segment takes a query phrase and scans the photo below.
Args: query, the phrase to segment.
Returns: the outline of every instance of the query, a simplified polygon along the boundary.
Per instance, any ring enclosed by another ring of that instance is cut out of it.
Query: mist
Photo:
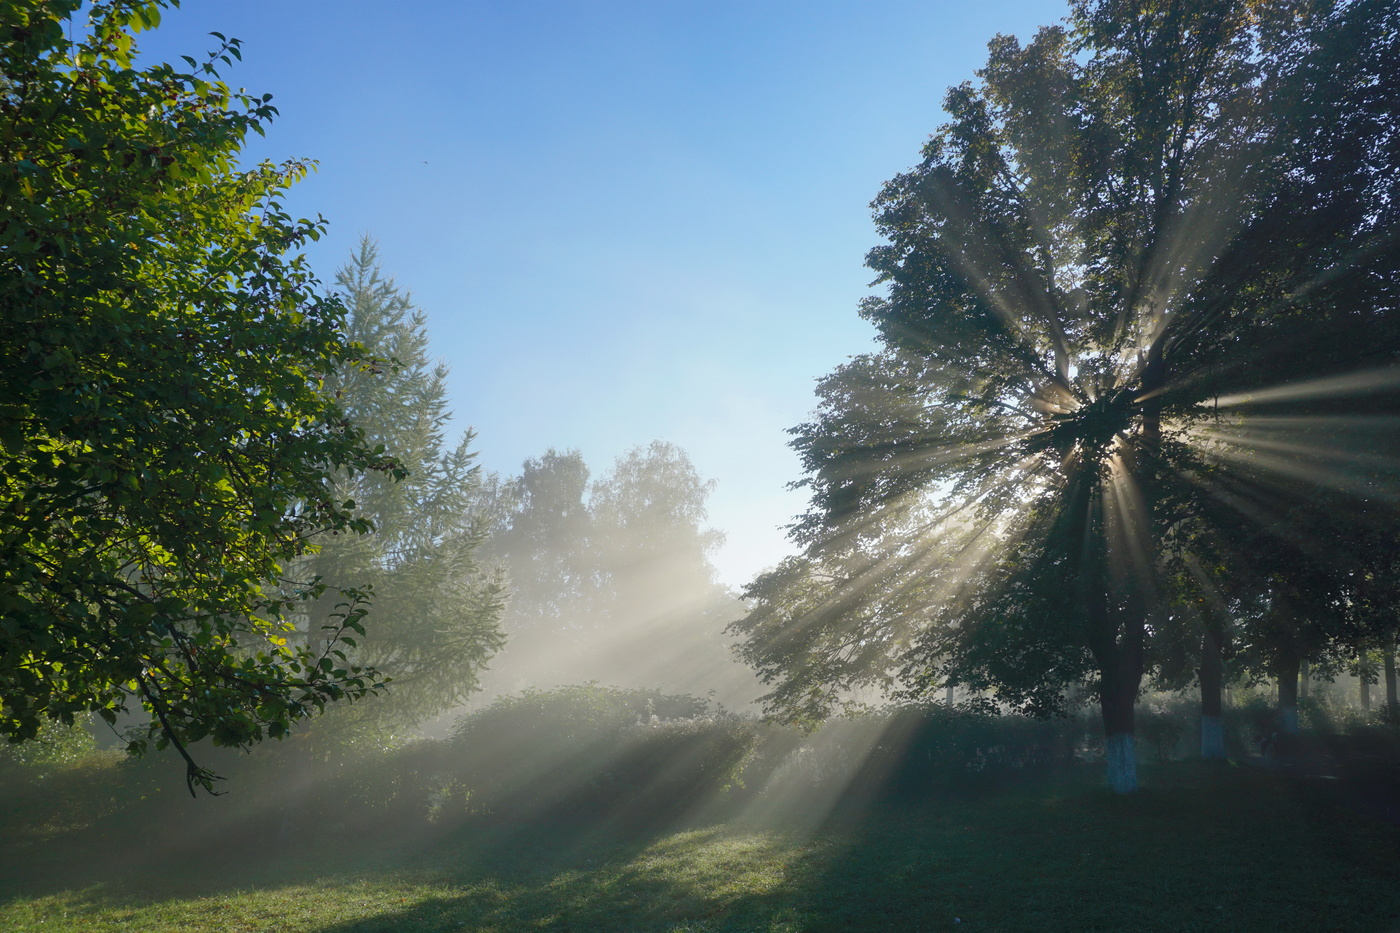
[[[577,933],[1396,931],[1400,883],[1400,10],[1400,0],[735,4],[574,2],[339,3],[5,0],[0,9],[0,673],[0,930],[22,933]]]
[[[750,708],[763,689],[752,672],[735,658],[726,627],[745,613],[744,603],[718,580],[710,559],[724,536],[706,524],[706,500],[715,483],[701,478],[682,449],[660,440],[632,449],[596,478],[578,451],[549,451],[524,463],[518,476],[485,476],[478,495],[489,529],[479,559],[501,572],[509,598],[500,622],[506,645],[491,659],[476,706],[508,693],[590,683],[707,697],[733,711]]]

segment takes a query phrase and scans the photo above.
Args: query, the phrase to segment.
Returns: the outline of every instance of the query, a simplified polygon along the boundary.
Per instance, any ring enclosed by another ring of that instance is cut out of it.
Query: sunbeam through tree
[[[1325,495],[1328,525],[1374,522],[1395,493],[1397,170],[1400,16],[1394,3],[1105,2],[1076,2],[1066,27],[1043,28],[1029,45],[998,36],[978,83],[951,88],[945,104],[952,119],[928,141],[920,165],[888,182],[873,205],[884,243],[866,257],[888,294],[866,300],[860,312],[878,328],[883,349],[854,359],[821,382],[816,419],[794,430],[813,503],[792,534],[807,552],[750,585],[756,609],[736,626],[747,658],[770,683],[769,708],[790,720],[818,720],[862,686],[920,698],[953,683],[995,694],[984,701],[1043,715],[1063,709],[1066,685],[1089,681],[1102,706],[1110,784],[1121,793],[1136,789],[1133,707],[1160,633],[1188,617],[1171,609],[1163,562],[1195,529],[1264,532],[1270,546],[1323,573],[1307,541]],[[1225,576],[1267,580],[1266,553],[1230,552]],[[1270,446],[1266,416],[1295,418],[1290,451]],[[1380,419],[1387,429],[1359,434],[1337,430],[1340,415]]]

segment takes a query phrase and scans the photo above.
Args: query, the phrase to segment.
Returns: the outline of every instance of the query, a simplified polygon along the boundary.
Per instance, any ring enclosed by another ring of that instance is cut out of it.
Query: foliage
[[[608,818],[631,823],[671,819],[706,802],[736,779],[757,738],[752,722],[713,710],[707,701],[686,695],[669,695],[653,690],[627,690],[590,684],[504,697],[458,721],[444,767],[452,785],[448,813],[506,822],[529,820],[545,822]]]
[[[808,735],[769,729],[742,778],[747,791],[760,799],[756,809],[784,814],[792,809],[789,801],[806,799],[830,783],[841,787],[840,797],[825,805],[836,812],[857,810],[875,803],[896,806],[910,805],[937,790],[987,789],[1003,781],[1073,765],[1101,754],[1102,728],[1082,715],[1041,719],[1012,714],[999,715],[985,704],[970,703],[952,708],[942,704],[907,703],[835,717]]]
[[[512,597],[503,622],[512,640],[493,669],[493,684],[502,692],[592,679],[637,688],[661,687],[672,692],[715,693],[721,702],[734,706],[749,703],[757,693],[751,674],[734,661],[721,629],[742,611],[742,604],[717,581],[709,558],[723,537],[705,526],[706,500],[715,483],[702,479],[682,449],[660,441],[624,453],[609,472],[590,482],[591,472],[578,451],[550,452],[525,462],[519,477],[487,480],[480,507],[492,516],[493,530],[482,559],[498,561],[508,577]]]
[[[347,310],[346,336],[382,362],[376,372],[345,367],[327,376],[324,387],[373,445],[390,449],[408,476],[396,479],[372,472],[337,475],[336,497],[353,504],[357,518],[373,525],[369,534],[322,536],[318,551],[298,566],[299,573],[339,586],[355,580],[372,586],[375,598],[366,636],[350,647],[356,663],[375,668],[392,681],[386,696],[346,711],[336,719],[354,719],[359,730],[401,730],[459,705],[478,685],[479,672],[504,641],[498,626],[504,598],[502,583],[477,569],[477,553],[488,529],[472,508],[479,481],[470,429],[453,445],[447,444],[447,366],[429,363],[425,315],[393,281],[382,277],[374,244],[366,238],[335,280]],[[323,603],[310,605],[312,641],[331,607]]]
[[[1186,701],[1164,702],[1160,700],[1137,712],[1137,731],[1146,745],[1152,749],[1158,761],[1168,761],[1181,757],[1179,753],[1184,740],[1189,736],[1195,737],[1194,725],[1200,708]]]
[[[377,688],[373,673],[343,660],[344,637],[360,633],[367,593],[353,584],[333,595],[315,581],[289,582],[286,569],[326,532],[364,533],[369,523],[336,495],[336,475],[401,476],[400,466],[369,445],[322,388],[326,374],[356,366],[362,352],[342,335],[343,307],[321,289],[296,250],[321,234],[322,223],[294,219],[282,209],[281,194],[307,170],[303,163],[238,169],[240,144],[276,114],[269,98],[231,92],[215,70],[240,55],[237,40],[223,40],[206,62],[135,67],[133,34],[158,23],[162,3],[120,0],[92,4],[87,27],[70,43],[79,0],[5,0],[0,50],[0,341],[8,363],[0,379],[0,732],[12,741],[32,740],[45,720],[72,725],[94,711],[111,723],[134,702],[149,710],[150,723],[131,750],[208,739],[240,748],[287,730],[335,699],[360,697]],[[315,597],[332,605],[326,628],[313,646],[288,643],[288,614]],[[186,758],[191,787],[212,777]]]
[[[887,294],[865,300],[860,313],[878,327],[882,349],[856,358],[820,383],[817,417],[793,430],[813,503],[793,532],[807,553],[749,587],[756,609],[736,626],[746,658],[770,684],[769,709],[787,720],[814,721],[869,686],[918,700],[954,683],[995,690],[999,701],[1042,716],[1064,707],[1065,685],[1086,681],[1097,690],[1109,735],[1132,735],[1134,703],[1159,630],[1190,617],[1169,612],[1162,553],[1195,527],[1233,543],[1251,535],[1266,548],[1229,548],[1227,602],[1270,582],[1268,563],[1284,552],[1315,575],[1335,574],[1300,546],[1312,529],[1369,523],[1396,483],[1394,435],[1377,429],[1395,416],[1393,369],[1400,347],[1395,239],[1400,150],[1395,4],[1120,3],[1075,2],[1067,27],[1043,28],[1029,45],[997,36],[979,83],[951,88],[944,104],[952,119],[927,142],[920,165],[888,182],[873,205],[883,243],[866,257]]]
[[[537,628],[554,634],[569,625],[588,604],[599,582],[591,548],[592,520],[586,501],[590,471],[578,451],[559,452],[551,448],[538,458],[527,459],[519,476],[504,481],[494,476],[487,478],[480,509],[492,519],[492,535],[486,546],[486,556],[504,566],[511,582],[510,623],[518,635]]]
[[[65,726],[54,724],[49,724],[39,730],[36,736],[28,741],[0,746],[0,772],[8,765],[32,771],[47,772],[73,764],[93,754],[96,748],[94,737],[86,725]]]

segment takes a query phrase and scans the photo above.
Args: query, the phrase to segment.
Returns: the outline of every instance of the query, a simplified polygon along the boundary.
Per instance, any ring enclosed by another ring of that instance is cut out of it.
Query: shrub
[[[504,697],[488,707],[460,719],[442,756],[443,814],[494,820],[564,820],[605,817],[632,821],[671,818],[730,788],[757,742],[756,726],[749,720],[712,709],[708,701],[685,695],[668,695],[652,690],[627,690],[590,684]]]
[[[1158,696],[1136,709],[1135,720],[1140,756],[1151,749],[1158,761],[1170,761],[1183,755],[1183,741],[1190,737],[1195,738],[1195,749],[1199,750],[1200,704],[1198,699],[1187,696]],[[1186,754],[1198,754],[1197,750]]]
[[[805,738],[788,731],[768,731],[743,775],[744,784],[770,798],[800,797],[816,786],[840,787],[842,795],[857,802],[879,797],[916,799],[933,788],[969,784],[1075,762],[1084,754],[1092,739],[1092,721],[1083,717],[1038,720],[1016,715],[999,715],[988,707],[949,707],[939,704],[908,704],[877,709],[832,720]]]

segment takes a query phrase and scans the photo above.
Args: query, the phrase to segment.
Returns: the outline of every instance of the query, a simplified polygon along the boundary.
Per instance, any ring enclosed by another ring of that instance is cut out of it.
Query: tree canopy
[[[269,98],[231,92],[217,74],[240,54],[237,40],[226,40],[204,61],[137,66],[134,34],[159,22],[162,2],[111,0],[90,5],[87,26],[74,23],[80,0],[6,0],[0,37],[0,344],[7,360],[0,383],[0,732],[13,742],[31,738],[45,718],[69,723],[94,711],[111,723],[128,707],[145,707],[151,722],[130,748],[173,743],[187,758],[191,790],[213,779],[188,756],[186,744],[204,738],[232,747],[286,734],[293,723],[335,700],[375,690],[373,673],[342,660],[344,638],[360,631],[366,593],[353,585],[332,596],[315,580],[290,580],[287,569],[327,532],[362,533],[369,523],[337,492],[338,475],[402,476],[400,465],[369,444],[323,387],[327,375],[359,366],[364,353],[343,335],[344,309],[313,277],[297,249],[321,234],[322,222],[291,218],[279,198],[308,169],[305,164],[237,166],[242,141],[276,115]],[[307,646],[290,639],[289,612],[318,597],[335,604],[322,638]]]
[[[1396,240],[1400,81],[1394,68],[1400,13],[1393,2],[1282,3],[1080,0],[1065,25],[1043,28],[1028,45],[997,36],[979,82],[951,88],[944,104],[952,119],[927,142],[920,165],[888,182],[872,206],[884,242],[866,257],[888,292],[861,305],[884,346],[845,365],[821,383],[815,420],[794,429],[813,504],[793,529],[807,553],[750,586],[756,609],[738,625],[748,659],[772,686],[770,705],[787,719],[820,718],[850,689],[872,684],[918,697],[950,681],[996,690],[999,701],[1035,713],[1060,709],[1065,685],[1088,679],[1100,695],[1116,786],[1132,788],[1132,708],[1157,632],[1172,621],[1160,572],[1164,554],[1198,528],[1268,529],[1274,545],[1297,549],[1321,511],[1308,503],[1320,496],[1358,521],[1396,489],[1393,422],[1398,354]],[[1374,418],[1365,450],[1337,419]]]

